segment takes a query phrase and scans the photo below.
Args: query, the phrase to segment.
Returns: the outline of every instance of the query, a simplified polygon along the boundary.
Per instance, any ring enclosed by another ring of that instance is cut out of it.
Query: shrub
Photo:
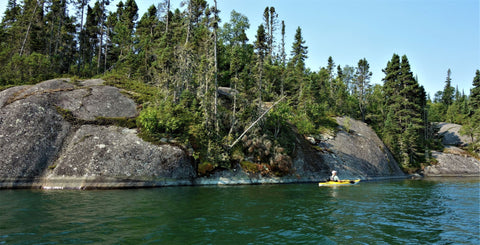
[[[257,164],[254,163],[249,161],[241,161],[240,164],[242,168],[243,169],[248,172],[253,173],[254,173],[258,172],[258,168]]]
[[[214,169],[214,165],[208,162],[205,162],[198,165],[198,174],[201,176],[206,176],[210,174]]]

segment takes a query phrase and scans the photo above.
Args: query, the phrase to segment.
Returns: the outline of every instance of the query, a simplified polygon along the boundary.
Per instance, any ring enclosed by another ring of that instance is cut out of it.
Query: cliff
[[[282,183],[319,181],[326,178],[333,169],[337,170],[341,178],[358,178],[367,179],[378,178],[405,177],[389,152],[375,133],[364,123],[344,118],[336,118],[339,125],[338,131],[323,135],[305,137],[297,134],[292,174],[283,177],[265,176],[248,173],[239,167],[230,170],[218,172],[209,177],[197,178],[192,158],[180,147],[167,144],[157,145],[144,141],[139,137],[135,128],[135,119],[138,115],[137,106],[133,100],[126,96],[126,92],[114,87],[104,85],[102,80],[87,80],[78,82],[67,79],[56,79],[43,82],[36,85],[14,87],[0,92],[0,188],[38,188],[61,189],[145,187],[176,185]]]

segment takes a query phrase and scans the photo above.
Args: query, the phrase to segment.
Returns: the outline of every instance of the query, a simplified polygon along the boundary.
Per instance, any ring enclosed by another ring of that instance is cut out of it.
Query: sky
[[[469,94],[475,72],[480,66],[480,0],[475,0],[216,0],[220,11],[221,25],[230,21],[230,12],[234,10],[246,16],[251,24],[247,34],[252,44],[255,40],[256,30],[263,21],[263,12],[266,6],[275,6],[279,21],[285,21],[286,29],[285,43],[287,54],[291,52],[296,30],[300,26],[308,50],[307,67],[314,71],[327,66],[328,56],[332,57],[336,65],[356,67],[359,60],[366,58],[373,74],[371,83],[382,84],[383,70],[394,53],[408,56],[412,71],[433,99],[435,92],[443,90],[447,74],[447,69],[451,69],[452,86],[458,86],[459,90]],[[136,0],[139,10],[139,19],[151,5],[157,5],[161,0]],[[1,0],[0,11],[3,17],[7,1]],[[171,0],[172,8],[180,8],[180,0]],[[113,12],[119,0],[112,0],[110,6]],[[281,35],[279,30],[276,34],[277,43],[280,43]],[[211,6],[214,0],[207,0]]]

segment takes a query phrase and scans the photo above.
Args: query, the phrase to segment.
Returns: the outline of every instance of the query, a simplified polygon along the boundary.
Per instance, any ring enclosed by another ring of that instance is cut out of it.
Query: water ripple
[[[395,181],[365,183],[345,188],[319,188],[314,184],[290,185],[212,187],[184,187],[138,190],[90,191],[47,191],[13,190],[0,191],[0,244],[203,244],[286,244],[290,243],[311,244],[479,244],[480,213],[479,200],[479,180],[454,179],[450,180]]]

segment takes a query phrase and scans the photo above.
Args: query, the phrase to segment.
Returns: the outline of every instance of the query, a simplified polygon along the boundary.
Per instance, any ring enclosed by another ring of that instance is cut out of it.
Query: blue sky
[[[280,0],[217,0],[218,7],[221,11],[222,25],[230,20],[230,13],[233,9],[247,17],[250,23],[250,29],[247,34],[251,42],[255,41],[256,28],[263,22],[263,11],[266,6],[274,6],[279,16],[279,21],[284,20],[286,25],[286,49],[289,55],[297,27],[301,27],[308,51],[307,66],[314,71],[318,71],[320,67],[326,66],[328,57],[331,55],[336,65],[356,66],[359,59],[366,58],[373,73],[372,83],[382,83],[383,69],[394,53],[407,56],[413,72],[433,99],[434,92],[443,90],[448,68],[452,71],[452,84],[468,94],[472,84],[476,69],[480,69],[480,0]],[[153,4],[158,4],[159,0],[136,0],[141,15]],[[7,1],[0,2],[0,11],[3,15]],[[171,0],[174,8],[179,7],[180,0]],[[111,4],[112,11],[120,0],[114,0]],[[281,34],[277,32],[278,43]],[[207,1],[213,5],[213,0]]]

